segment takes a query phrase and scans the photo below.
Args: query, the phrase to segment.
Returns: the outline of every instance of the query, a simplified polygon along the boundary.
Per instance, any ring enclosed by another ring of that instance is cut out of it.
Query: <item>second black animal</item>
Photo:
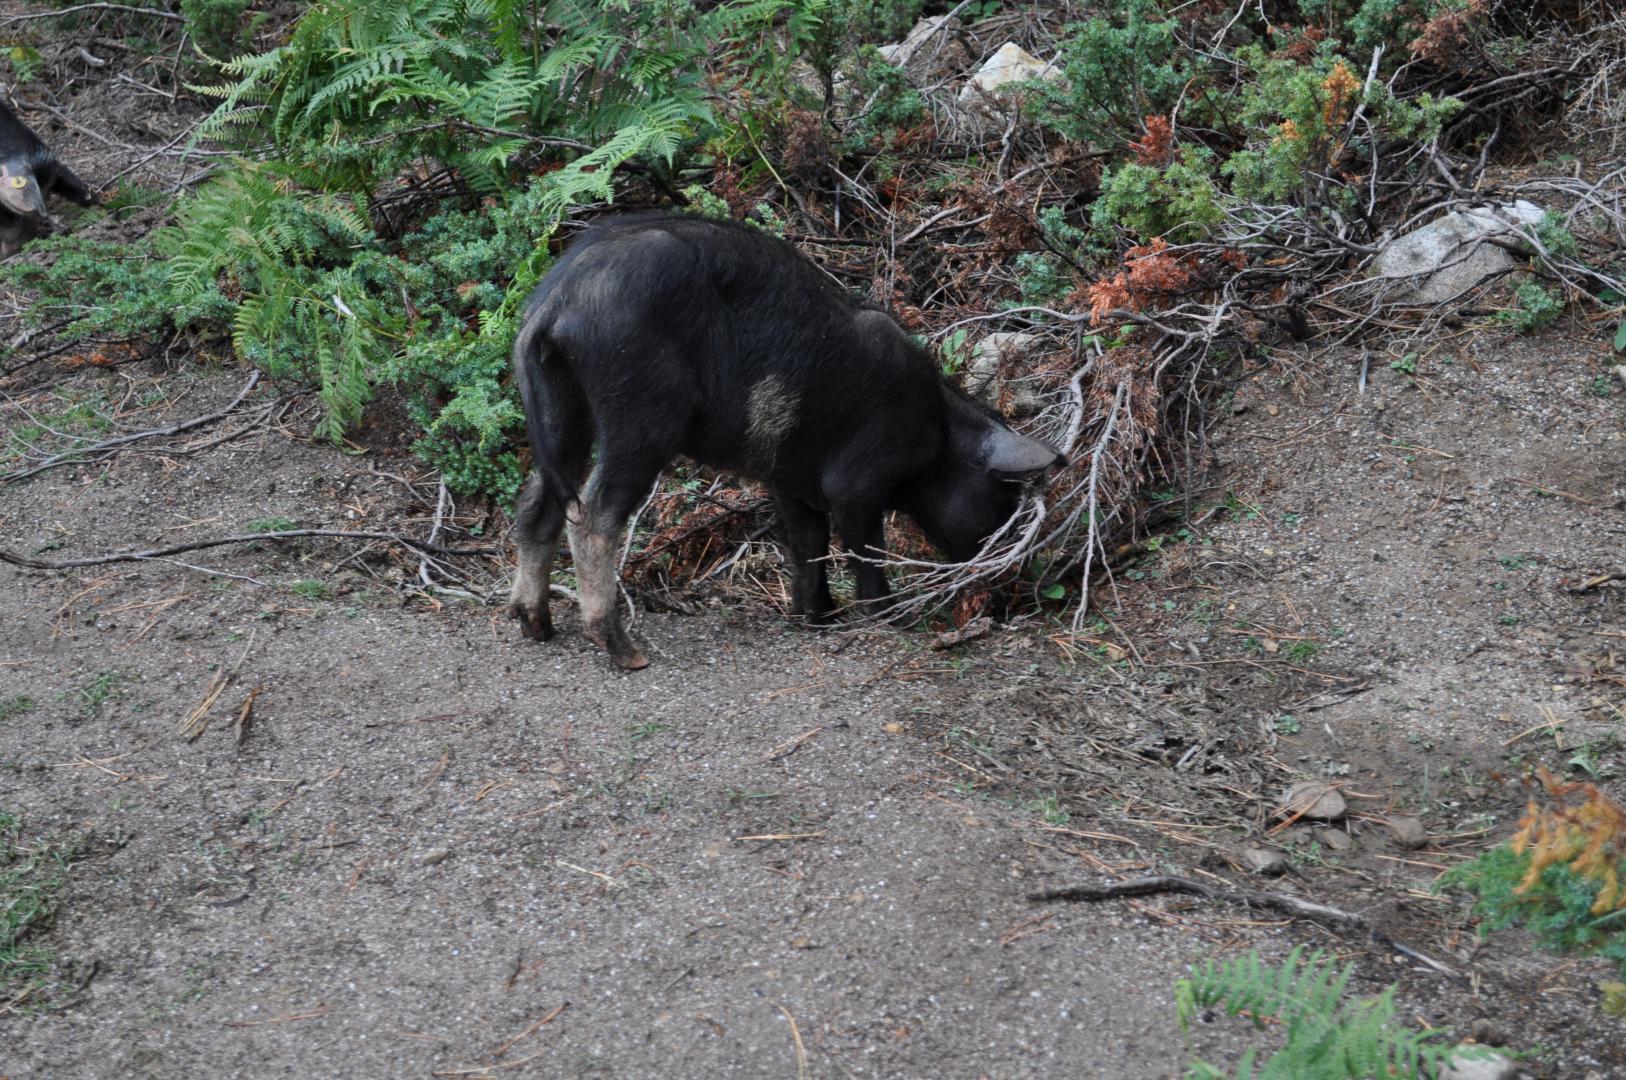
[[[785,528],[793,569],[793,612],[813,622],[828,621],[836,612],[825,572],[832,523],[848,550],[868,559],[882,554],[884,511],[901,510],[918,522],[932,542],[956,561],[969,560],[1018,507],[1021,482],[1061,462],[1054,447],[1018,434],[942,380],[928,355],[884,312],[862,305],[788,244],[743,226],[680,216],[631,217],[590,229],[549,271],[528,301],[512,355],[536,466],[519,499],[515,529],[520,564],[508,608],[530,638],[552,637],[547,581],[561,531],[568,525],[585,633],[626,669],[648,664],[619,618],[617,561],[627,522],[664,467],[679,454],[762,481],[771,488]],[[873,561],[851,560],[859,601],[873,605],[887,595],[886,575]]]
[[[0,258],[11,256],[30,240],[46,231],[50,220],[45,198],[54,193],[85,207],[96,202],[87,185],[54,155],[39,137],[21,121],[8,106],[0,101]]]

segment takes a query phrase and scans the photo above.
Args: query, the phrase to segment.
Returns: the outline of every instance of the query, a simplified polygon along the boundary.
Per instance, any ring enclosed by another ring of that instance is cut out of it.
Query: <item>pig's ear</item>
[[[1063,462],[1063,456],[1047,443],[1021,435],[1000,426],[990,433],[984,446],[986,468],[992,473],[1012,477],[1024,477],[1034,475]]]

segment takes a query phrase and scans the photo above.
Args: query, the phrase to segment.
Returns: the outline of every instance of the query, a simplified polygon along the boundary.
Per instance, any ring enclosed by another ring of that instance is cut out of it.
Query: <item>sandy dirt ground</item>
[[[1577,584],[1619,562],[1626,450],[1620,393],[1598,394],[1603,352],[1581,335],[1520,341],[1479,334],[1406,377],[1375,356],[1366,393],[1356,392],[1356,356],[1280,362],[1243,381],[1216,436],[1222,467],[1194,500],[1193,525],[1119,570],[1099,620],[1076,636],[1034,618],[942,652],[928,633],[811,634],[744,598],[692,616],[642,614],[637,628],[656,660],[647,672],[618,674],[576,632],[573,606],[560,602],[561,639],[529,644],[495,607],[426,598],[388,547],[327,540],[229,547],[57,573],[0,568],[0,694],[32,703],[4,720],[0,801],[32,838],[73,836],[80,845],[52,931],[53,979],[0,1016],[5,1076],[618,1076],[1176,1077],[1193,1052],[1224,1061],[1251,1036],[1242,1022],[1199,1023],[1188,1045],[1175,1023],[1173,984],[1196,959],[1310,943],[1356,961],[1365,989],[1398,980],[1409,1021],[1508,1041],[1535,1076],[1613,1075],[1624,1060],[1595,1020],[1602,966],[1530,953],[1517,933],[1475,943],[1461,901],[1427,892],[1436,870],[1506,835],[1523,799],[1514,780],[1528,763],[1595,772],[1618,794],[1621,592]],[[5,546],[61,559],[291,524],[423,533],[431,515],[410,459],[343,453],[300,437],[301,408],[253,423],[278,390],[258,388],[226,419],[93,466],[69,465],[0,488]],[[242,389],[242,371],[135,367],[36,374],[7,390],[12,467],[50,441],[24,429],[59,413],[109,418],[96,438],[219,410]],[[1097,904],[1034,904],[1030,892],[1151,872],[1272,889],[1361,912],[1383,931],[1476,981],[1470,991],[1375,944],[1234,905],[1170,896]],[[1308,776],[1340,783],[1354,808],[1344,826],[1277,829],[1273,809],[1288,782]],[[1289,876],[1248,880],[1240,859],[1249,845],[1287,852]],[[1387,843],[1385,817],[1419,815],[1433,840],[1422,852]],[[221,682],[199,736],[180,731]]]

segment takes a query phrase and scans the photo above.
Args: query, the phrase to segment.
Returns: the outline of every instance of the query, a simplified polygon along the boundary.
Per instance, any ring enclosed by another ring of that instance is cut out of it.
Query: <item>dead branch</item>
[[[159,9],[138,7],[129,5],[104,2],[77,5],[44,12],[16,15],[0,21],[0,27],[22,22],[40,19],[57,18],[83,11],[115,11],[142,15],[175,21],[185,21],[182,15]]]
[[[56,467],[71,464],[93,464],[111,458],[128,445],[145,439],[176,435],[214,422],[230,415],[252,391],[259,382],[260,372],[255,370],[244,386],[228,405],[218,411],[181,422],[119,436],[90,446],[67,450],[50,456],[32,467],[0,475],[0,484],[16,482]]]
[[[1394,940],[1377,930],[1361,915],[1279,893],[1217,888],[1186,878],[1168,875],[1138,878],[1103,886],[1078,886],[1029,894],[1030,902],[1097,902],[1133,897],[1173,893],[1199,896],[1205,899],[1235,903],[1270,910],[1309,921],[1335,932],[1363,934],[1371,941],[1421,964],[1462,986],[1470,986],[1469,980],[1446,965]]]
[[[308,529],[291,529],[241,534],[206,539],[154,549],[61,560],[41,560],[0,548],[0,562],[34,570],[61,570],[129,561],[156,559],[191,551],[241,543],[287,540],[308,537],[321,537],[345,540],[385,541],[416,551],[448,556],[502,556],[503,548],[486,546],[453,548],[418,540],[396,533],[354,530]]]

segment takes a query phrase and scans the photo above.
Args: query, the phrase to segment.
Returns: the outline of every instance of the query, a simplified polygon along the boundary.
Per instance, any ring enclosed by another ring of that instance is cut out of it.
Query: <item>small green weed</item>
[[[130,677],[128,673],[117,670],[107,670],[98,673],[76,690],[77,700],[83,712],[88,714],[105,703],[123,696],[124,692],[123,684],[129,681]]]
[[[280,517],[271,517],[250,521],[245,527],[249,533],[264,533],[285,531],[297,528],[296,522],[292,519]]]
[[[1516,288],[1514,296],[1516,307],[1496,314],[1496,320],[1517,333],[1530,333],[1552,324],[1563,311],[1565,306],[1562,296],[1548,289],[1536,280],[1532,279],[1522,283]]]
[[[45,988],[52,963],[48,950],[32,939],[49,928],[55,914],[68,868],[83,848],[79,841],[41,840],[26,844],[22,841],[20,820],[14,815],[0,809],[0,997],[17,1003]]]
[[[1058,796],[1052,794],[1042,798],[1030,800],[1024,805],[1025,809],[1040,816],[1048,824],[1059,826],[1066,825],[1070,819],[1070,814],[1061,806]]]
[[[1317,658],[1322,646],[1318,643],[1305,640],[1291,642],[1283,651],[1284,658],[1290,663],[1302,665],[1311,663]]]
[[[1418,362],[1421,354],[1414,352],[1404,354],[1401,358],[1390,362],[1390,368],[1403,375],[1410,377],[1416,375]]]
[[[629,729],[628,738],[629,743],[633,745],[660,734],[671,730],[671,725],[655,721],[647,721],[633,726]]]
[[[1274,729],[1278,735],[1291,736],[1299,734],[1302,729],[1300,721],[1290,714],[1283,714],[1274,721]]]
[[[0,724],[36,709],[36,704],[29,696],[18,694],[0,700]]]
[[[292,583],[289,587],[296,594],[309,600],[322,600],[328,598],[329,590],[325,583],[315,580],[300,580]]]

